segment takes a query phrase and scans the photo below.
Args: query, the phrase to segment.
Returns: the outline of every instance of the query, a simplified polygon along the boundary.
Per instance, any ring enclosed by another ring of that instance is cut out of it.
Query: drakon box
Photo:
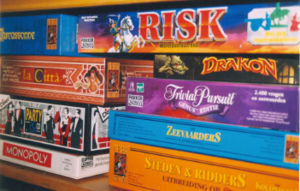
[[[298,86],[274,85],[262,85],[242,83],[217,82],[162,79],[138,78],[127,78],[127,95],[126,110],[132,112],[136,112],[185,118],[203,121],[208,121],[247,126],[297,132],[299,131],[299,91]]]
[[[97,52],[104,53],[108,52],[137,53],[268,53],[272,54],[276,53],[299,54],[300,41],[299,34],[300,6],[299,2],[269,2],[265,3],[230,5],[221,4],[208,7],[202,6],[196,3],[192,6],[183,8],[179,8],[125,12],[118,12],[104,13],[93,15],[82,15],[79,19],[78,44],[78,51],[82,53],[90,53]]]
[[[52,15],[44,15],[22,16],[7,16],[1,17],[0,30],[0,53],[3,55],[43,55],[76,56],[80,55],[77,48],[77,30],[78,18],[77,16],[62,14],[56,14]]]
[[[233,159],[274,166],[296,170],[299,170],[299,134],[297,133],[256,128],[246,128],[242,126],[223,124],[182,119],[153,115],[129,113],[130,112],[110,111],[109,138],[116,140],[138,143],[178,150]]]
[[[1,81],[2,85],[1,92],[20,96],[24,96],[36,98],[66,101],[80,103],[86,103],[98,105],[102,105],[106,103],[121,104],[125,104],[125,82],[127,77],[153,77],[153,61],[149,60],[119,59],[108,58],[64,57],[40,56],[6,56],[2,58],[2,72]]]
[[[83,155],[78,155],[62,152],[60,152],[49,149],[42,148],[22,143],[15,142],[6,140],[0,140],[0,159],[2,160],[36,169],[43,171],[48,172],[75,179],[79,179],[97,175],[106,173],[108,172],[109,158],[109,154],[101,154],[85,156]]]
[[[125,106],[103,107],[87,104],[76,104],[65,102],[55,102],[47,100],[39,100],[20,97],[11,98],[8,95],[0,94],[1,107],[0,110],[0,135],[4,138],[28,143],[58,150],[60,151],[84,154],[97,153],[103,153],[107,152],[109,148],[108,129],[108,110],[123,110]]]
[[[294,191],[298,190],[299,184],[299,171],[281,168],[262,165],[246,162],[215,157],[163,148],[112,140],[111,143],[109,173],[109,184],[118,187],[130,190],[146,191],[147,190],[185,190],[190,191],[194,190],[227,191],[246,191],[285,190]]]
[[[258,54],[253,55],[247,54],[185,54],[155,54],[154,71],[154,77],[158,78],[177,79],[196,80],[217,81],[238,82],[268,84],[280,84],[299,85],[299,55],[287,54],[266,55]]]

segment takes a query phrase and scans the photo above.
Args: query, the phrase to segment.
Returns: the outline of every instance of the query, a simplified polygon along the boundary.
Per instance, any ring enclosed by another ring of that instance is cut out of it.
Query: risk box
[[[122,12],[113,12],[89,15],[81,15],[79,18],[78,41],[78,51],[82,53],[188,53],[242,53],[299,54],[300,41],[299,34],[300,6],[299,2],[285,2],[252,3],[235,5],[221,4],[208,7],[193,3],[188,7],[174,7],[171,9],[156,9],[140,11]]]
[[[21,16],[7,16],[1,17],[0,30],[0,54],[5,55],[43,55],[76,56],[80,55],[77,48],[77,31],[78,17],[73,15],[59,14],[55,14],[51,15],[43,15]],[[85,54],[80,54],[83,56]]]
[[[93,104],[97,105],[112,104],[125,104],[126,77],[153,77],[153,61],[149,60],[124,59],[95,57],[65,57],[43,56],[4,56],[2,61],[1,92],[9,94],[37,98],[72,102]]]
[[[216,82],[162,79],[133,78],[127,78],[127,93],[126,110],[131,112],[161,115],[204,121],[216,122],[261,128],[275,129],[277,130],[299,132],[299,86],[262,85],[242,83]]]
[[[78,155],[62,152],[55,151],[50,149],[41,148],[36,146],[6,140],[0,139],[0,159],[8,162],[32,168],[42,171],[56,174],[70,178],[76,179],[80,179],[97,175],[106,173],[108,172],[109,158],[109,154],[99,154],[86,156],[84,155]]]
[[[214,81],[239,82],[249,83],[272,84],[278,84],[299,85],[299,55],[294,54],[278,54],[274,55],[256,54],[255,55],[249,54],[155,54],[154,69],[154,77],[158,78],[175,79]]]
[[[231,159],[238,160],[296,170],[299,170],[299,133],[296,133],[266,129],[255,128],[217,123],[205,122],[168,117],[145,114],[137,114],[128,112],[114,111],[110,111],[109,134],[109,138],[116,140],[131,142],[178,150]]]
[[[263,165],[241,161],[192,153],[157,147],[121,141],[111,140],[109,174],[109,184],[113,186],[129,190],[136,190],[140,191],[153,190],[185,190],[190,191],[194,190],[235,191],[257,190],[258,191],[279,189],[297,191],[299,186],[299,171]]]
[[[2,138],[23,142],[33,145],[38,145],[44,147],[66,152],[82,154],[107,153],[109,148],[108,129],[108,110],[124,110],[125,106],[111,106],[103,107],[87,104],[75,104],[67,102],[55,102],[48,100],[30,99],[22,97],[11,97],[0,93],[0,134]]]

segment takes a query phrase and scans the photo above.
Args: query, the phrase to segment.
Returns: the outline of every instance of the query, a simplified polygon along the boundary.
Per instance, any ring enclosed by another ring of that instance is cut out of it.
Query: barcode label
[[[81,48],[84,49],[90,49],[94,48],[94,38],[81,38]]]

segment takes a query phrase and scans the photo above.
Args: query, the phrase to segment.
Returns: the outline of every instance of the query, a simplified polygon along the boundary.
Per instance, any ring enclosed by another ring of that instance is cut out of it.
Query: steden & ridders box
[[[156,147],[120,141],[111,140],[109,175],[109,184],[118,187],[130,190],[136,190],[140,191],[149,190],[171,190],[178,191],[185,190],[189,191],[193,190],[230,191],[254,191],[277,190],[285,190],[294,191],[298,190],[299,184],[299,171],[281,168],[262,165],[247,162],[216,157]]]
[[[125,82],[127,77],[153,77],[153,61],[148,60],[123,59],[95,57],[63,57],[41,56],[4,56],[2,59],[1,91],[8,94],[29,97],[73,102],[93,104],[97,105],[125,103]]]

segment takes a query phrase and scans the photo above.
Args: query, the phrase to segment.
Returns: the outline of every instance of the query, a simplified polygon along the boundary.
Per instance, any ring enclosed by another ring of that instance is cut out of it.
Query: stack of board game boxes
[[[77,32],[78,16],[59,14],[58,15],[14,16],[3,17],[0,24],[1,34],[1,67],[0,124],[0,159],[49,172],[77,179],[108,172],[109,157],[108,118],[109,110],[123,110],[125,106],[125,82],[127,77],[153,77],[153,60],[124,59],[100,57],[79,53],[76,41]]]
[[[299,2],[264,3],[232,5],[210,7],[193,7],[164,10],[155,10],[140,12],[127,12],[81,16],[79,22],[79,49],[80,53],[101,52],[117,52],[160,53],[155,56],[154,78],[145,78],[133,77],[127,78],[126,91],[126,111],[110,111],[109,125],[110,151],[109,181],[111,185],[131,190],[203,190],[218,191],[255,190],[259,191],[272,190],[298,190],[299,184],[299,27],[300,6]],[[125,31],[133,25],[131,32],[137,39],[137,46],[129,50],[124,47],[117,46],[119,39],[95,30],[93,26],[104,26],[111,14],[116,16],[109,21],[112,25],[119,25]],[[103,45],[102,41],[110,42]],[[123,24],[129,26],[123,28]]]

